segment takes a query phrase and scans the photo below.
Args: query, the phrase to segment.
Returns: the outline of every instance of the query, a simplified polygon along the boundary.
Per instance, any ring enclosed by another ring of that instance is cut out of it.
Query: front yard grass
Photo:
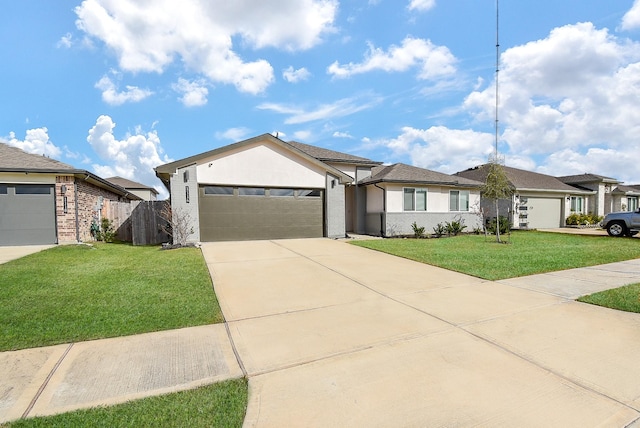
[[[430,239],[390,239],[353,241],[353,244],[486,279],[496,280],[601,264],[640,258],[640,239],[574,235],[532,231],[511,232],[511,244],[500,244],[495,242],[495,237],[480,235],[462,235],[448,238]]]
[[[53,416],[24,419],[6,424],[6,428],[73,427],[102,427],[106,428],[119,427],[214,427],[229,428],[242,426],[247,405],[248,389],[246,378],[222,382],[192,390],[160,396],[146,398],[108,407],[101,407],[70,412]]]
[[[60,246],[0,265],[0,351],[12,350],[126,335],[222,322],[223,317],[213,290],[208,270],[199,249],[187,248],[163,251],[158,247],[135,247],[130,245],[98,243],[92,246],[84,245]]]
[[[640,313],[640,284],[633,284],[618,288],[604,291],[581,297],[578,301],[614,309],[630,312]]]

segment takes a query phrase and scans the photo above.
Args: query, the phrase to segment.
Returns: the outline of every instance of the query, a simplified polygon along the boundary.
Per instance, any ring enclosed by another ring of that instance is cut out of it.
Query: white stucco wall
[[[383,191],[375,186],[366,186],[366,212],[371,213],[382,212],[384,209]]]
[[[479,206],[480,196],[479,190],[475,189],[454,189],[446,187],[407,186],[395,185],[386,185],[387,191],[387,212],[392,213],[397,213],[404,212],[403,201],[403,188],[408,187],[427,189],[427,212],[449,212],[449,194],[450,190],[458,190],[462,191],[469,190],[469,208],[472,212],[475,206]],[[369,213],[369,202],[366,209]],[[379,194],[382,192],[378,190]]]
[[[202,161],[197,167],[198,183],[239,185],[252,186],[265,186],[325,188],[325,171],[312,163],[308,161],[274,145],[268,145],[263,142],[259,142],[254,145],[242,147],[236,151],[223,153],[216,157]]]

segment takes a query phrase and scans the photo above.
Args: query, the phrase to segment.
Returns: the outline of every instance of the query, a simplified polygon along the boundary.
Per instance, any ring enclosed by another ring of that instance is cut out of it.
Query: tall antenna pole
[[[499,0],[496,0],[496,60],[495,83],[495,153],[496,163],[498,160],[498,152],[499,130],[499,116],[498,112],[499,108],[499,61],[500,54],[499,33]]]

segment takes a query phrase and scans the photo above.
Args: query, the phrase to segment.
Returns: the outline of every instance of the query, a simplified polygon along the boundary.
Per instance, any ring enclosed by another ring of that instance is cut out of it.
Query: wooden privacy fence
[[[135,245],[154,245],[167,242],[171,242],[171,237],[163,231],[163,227],[167,222],[163,220],[160,214],[167,201],[132,201],[131,203],[113,202],[110,205],[110,217],[117,232],[117,238],[122,241],[132,242]]]

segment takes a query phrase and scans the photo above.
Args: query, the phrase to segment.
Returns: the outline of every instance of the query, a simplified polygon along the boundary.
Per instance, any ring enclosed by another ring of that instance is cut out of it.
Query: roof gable
[[[228,152],[232,152],[237,151],[247,146],[255,145],[257,143],[264,142],[276,145],[318,166],[339,178],[344,182],[348,182],[353,181],[351,177],[334,167],[327,164],[321,159],[315,157],[295,146],[279,139],[270,134],[264,134],[255,137],[183,159],[155,167],[156,175],[167,185],[170,175],[174,173],[180,168],[191,165],[197,165],[203,163],[208,159],[220,156]],[[312,147],[314,146],[303,145],[307,147]],[[343,154],[345,157],[350,155]]]
[[[401,163],[397,163],[386,166],[377,166],[372,169],[372,175],[360,181],[361,184],[372,184],[382,182],[429,184],[433,184],[462,187],[481,187],[483,183],[470,179],[438,172],[405,164]]]

